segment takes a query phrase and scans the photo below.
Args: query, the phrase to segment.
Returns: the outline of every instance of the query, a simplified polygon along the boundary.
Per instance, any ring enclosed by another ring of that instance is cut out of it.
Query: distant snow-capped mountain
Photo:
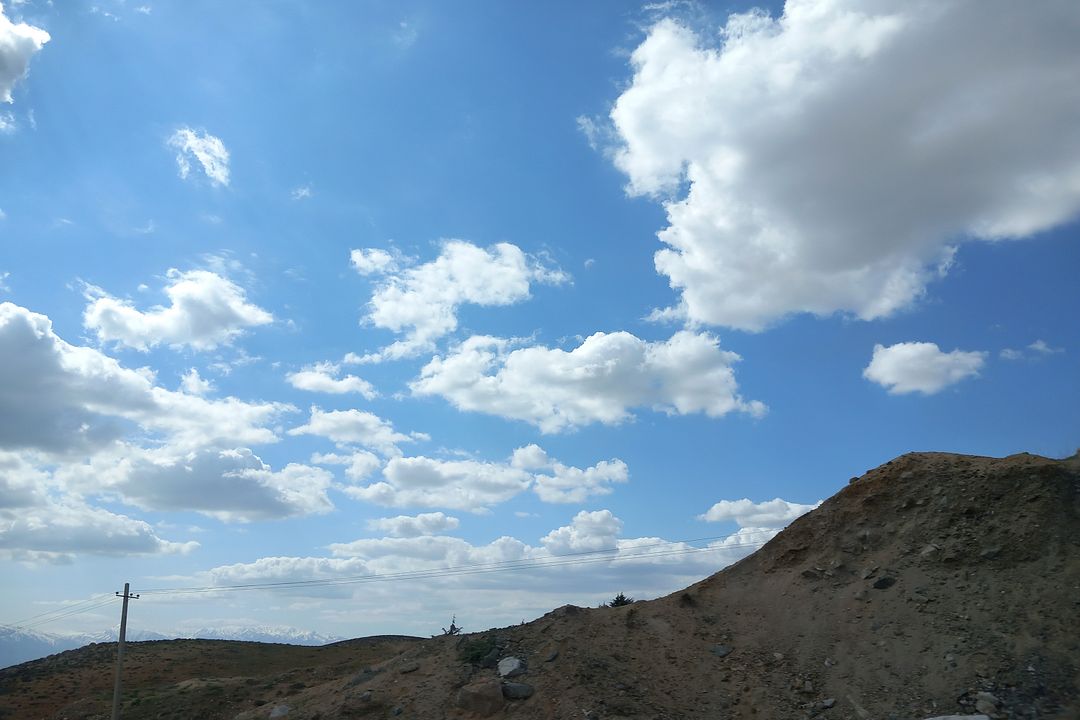
[[[148,630],[128,629],[125,639],[132,642],[177,639],[214,639],[302,645],[321,645],[346,639],[338,636],[332,636],[285,626],[255,626],[224,625],[216,627],[207,627],[164,634]],[[0,668],[18,664],[93,643],[117,641],[119,631],[117,627],[95,633],[69,634],[52,634],[3,626],[0,626]]]

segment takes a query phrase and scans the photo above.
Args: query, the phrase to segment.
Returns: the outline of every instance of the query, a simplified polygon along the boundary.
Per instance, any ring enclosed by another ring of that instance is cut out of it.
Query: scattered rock
[[[458,690],[455,700],[455,705],[463,711],[476,714],[481,717],[488,717],[498,712],[502,709],[504,702],[502,686],[501,682],[495,678],[487,678],[464,686]]]
[[[272,720],[278,718],[284,718],[290,713],[291,707],[287,705],[277,705],[271,711],[268,717]]]
[[[711,648],[710,652],[720,658],[723,658],[729,655],[733,650],[730,646],[720,644],[715,646]]]
[[[395,706],[391,711],[392,716],[398,716],[402,714],[404,709],[399,706]]]
[[[925,720],[991,720],[988,716],[980,714],[981,715],[959,715],[937,716],[932,718],[928,718]]]
[[[872,586],[875,589],[887,589],[897,582],[896,578],[891,576],[882,576],[875,581]]]
[[[835,698],[826,698],[821,703],[821,707],[824,709],[830,709],[834,707],[836,702]]]
[[[984,550],[980,552],[979,557],[984,560],[995,559],[1001,552],[1001,547],[991,547]]]
[[[502,683],[502,695],[508,699],[526,699],[530,697],[534,694],[534,689],[530,684],[515,682]]]
[[[510,656],[500,660],[497,667],[499,675],[506,678],[513,677],[525,673],[526,669],[525,663],[519,658]]]
[[[558,658],[559,654],[558,649],[554,649],[545,657],[544,662],[549,663],[554,661]]]
[[[419,669],[420,665],[417,661],[411,661],[403,665],[399,670],[399,674],[406,674],[414,672]]]
[[[978,692],[975,697],[975,708],[978,712],[991,716],[997,713],[1000,702],[994,695],[988,692]]]

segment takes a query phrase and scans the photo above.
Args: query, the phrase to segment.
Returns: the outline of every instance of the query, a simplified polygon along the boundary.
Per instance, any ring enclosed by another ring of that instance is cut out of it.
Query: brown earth
[[[124,718],[281,718],[296,720],[367,717],[462,719],[484,717],[604,719],[752,718],[905,719],[980,712],[995,718],[1080,718],[1080,456],[1060,461],[1024,454],[1001,459],[933,453],[905,454],[857,479],[750,557],[689,588],[657,600],[616,608],[560,608],[529,624],[458,637],[353,641],[319,649],[194,640],[135,644]],[[0,707],[16,718],[107,717],[113,645],[98,645],[0,671]],[[512,655],[528,666],[518,677],[499,679],[494,662]]]

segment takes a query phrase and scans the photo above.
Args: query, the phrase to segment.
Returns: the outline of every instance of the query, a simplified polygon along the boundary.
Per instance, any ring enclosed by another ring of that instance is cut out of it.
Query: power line
[[[157,588],[139,591],[144,595],[201,594],[258,590],[281,590],[340,585],[412,580],[514,571],[644,559],[763,546],[767,541],[729,544],[717,547],[687,547],[658,552],[627,552],[632,551],[720,539],[731,536],[715,536],[688,540],[668,541],[626,548],[615,547],[540,558],[527,558],[487,563],[478,563],[442,568],[332,578],[178,588]],[[606,556],[621,551],[626,554],[613,557]]]
[[[112,603],[117,599],[112,596],[104,598],[98,598],[94,600],[83,601],[75,605],[48,613],[42,613],[33,617],[37,619],[32,622],[24,621],[4,626],[19,630],[29,630],[68,617],[88,612]]]

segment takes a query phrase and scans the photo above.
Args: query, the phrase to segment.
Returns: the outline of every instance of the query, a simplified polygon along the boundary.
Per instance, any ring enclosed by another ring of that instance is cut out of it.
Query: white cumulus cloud
[[[191,160],[196,161],[212,185],[228,186],[230,181],[229,153],[221,139],[202,131],[196,131],[186,126],[176,130],[168,139],[168,145],[177,151],[176,158],[179,174],[182,179],[188,179],[192,167]]]
[[[437,340],[457,329],[459,307],[467,304],[490,307],[511,305],[529,299],[532,283],[560,284],[569,280],[561,270],[550,268],[511,243],[500,243],[485,249],[464,240],[446,240],[442,245],[439,257],[432,261],[394,272],[396,258],[381,250],[353,251],[352,264],[362,273],[382,272],[384,276],[373,292],[365,320],[375,327],[387,329],[404,337],[379,351],[360,358],[362,362],[376,362],[414,356],[433,349]]]
[[[116,493],[125,503],[149,510],[164,511],[195,511],[224,521],[247,522],[326,513],[334,508],[326,493],[333,479],[329,471],[292,462],[276,472],[248,448],[213,449],[209,448],[178,454],[167,448],[148,450],[130,447],[112,457],[106,457],[81,467],[69,466],[62,471],[65,485],[91,491]]]
[[[759,503],[744,498],[736,501],[722,500],[716,503],[698,518],[708,522],[720,522],[733,521],[743,528],[782,528],[800,516],[818,507],[822,503],[810,504],[794,503],[777,498]]]
[[[615,424],[629,420],[635,407],[649,407],[671,414],[703,413],[716,418],[736,410],[760,417],[767,410],[761,402],[741,399],[732,366],[740,356],[720,348],[718,339],[709,334],[680,331],[666,341],[648,342],[626,332],[595,333],[571,351],[540,346],[512,349],[508,340],[474,335],[444,357],[434,357],[410,386],[415,396],[441,395],[458,408],[527,421],[549,434],[593,423]]]
[[[479,513],[486,512],[492,507],[530,489],[545,503],[580,503],[591,497],[612,493],[612,485],[629,481],[628,466],[618,458],[599,462],[588,468],[568,466],[551,457],[539,446],[532,444],[515,450],[508,462],[490,462],[474,460],[445,460],[420,456],[392,458],[383,469],[383,479],[362,487],[358,486],[345,488],[345,492],[355,498],[390,507],[441,507]]]
[[[336,394],[356,393],[367,399],[372,399],[378,395],[371,383],[351,374],[339,378],[340,366],[334,363],[326,362],[321,362],[303,368],[299,371],[287,375],[286,379],[295,388],[312,392],[318,392]]]
[[[655,254],[656,268],[680,294],[680,302],[655,317],[759,330],[789,314],[849,312],[865,320],[887,316],[922,296],[929,281],[947,272],[957,242],[1026,237],[1072,219],[1080,212],[1080,85],[1080,5],[1070,2],[1017,3],[1006,0],[967,2],[960,0],[788,0],[780,18],[758,10],[732,15],[716,41],[668,18],[656,24],[632,55],[633,78],[609,115],[619,141],[608,151],[628,178],[628,193],[659,198],[668,213],[668,226],[657,235],[665,247]]]
[[[414,516],[403,515],[373,519],[367,522],[368,529],[386,534],[393,537],[416,537],[436,534],[457,528],[460,523],[458,519],[440,512],[418,514]]]
[[[407,435],[394,430],[392,423],[370,412],[353,409],[340,411],[325,411],[313,405],[308,423],[287,431],[291,435],[313,435],[327,438],[340,445],[355,445],[371,448],[387,456],[396,456],[402,454],[397,445],[427,438],[424,434],[418,433]]]
[[[204,270],[181,271],[171,268],[167,273],[169,283],[164,290],[170,302],[169,306],[157,306],[145,311],[138,310],[130,301],[110,296],[99,288],[87,287],[87,296],[90,301],[84,312],[84,325],[95,332],[102,342],[114,341],[143,351],[160,344],[206,350],[229,344],[247,328],[271,323],[274,317],[265,310],[247,301],[245,290],[220,274]]]
[[[55,335],[49,318],[11,303],[0,303],[0,398],[0,449],[24,450],[30,449],[53,453],[95,453],[108,448],[127,435],[147,433],[166,442],[176,452],[205,447],[228,447],[275,442],[278,435],[269,425],[294,407],[281,403],[248,403],[232,397],[210,400],[184,392],[171,391],[156,385],[151,372],[124,368],[117,361],[92,348],[72,345]]]
[[[934,343],[918,342],[903,342],[889,346],[875,345],[871,361],[862,373],[865,378],[887,388],[891,394],[901,394],[919,392],[928,395],[933,394],[968,377],[977,376],[986,359],[986,352],[968,352],[957,350],[945,353]]]
[[[43,29],[22,22],[14,23],[6,16],[2,3],[0,3],[0,102],[13,103],[12,91],[16,83],[27,75],[30,60],[50,39],[50,34]]]

